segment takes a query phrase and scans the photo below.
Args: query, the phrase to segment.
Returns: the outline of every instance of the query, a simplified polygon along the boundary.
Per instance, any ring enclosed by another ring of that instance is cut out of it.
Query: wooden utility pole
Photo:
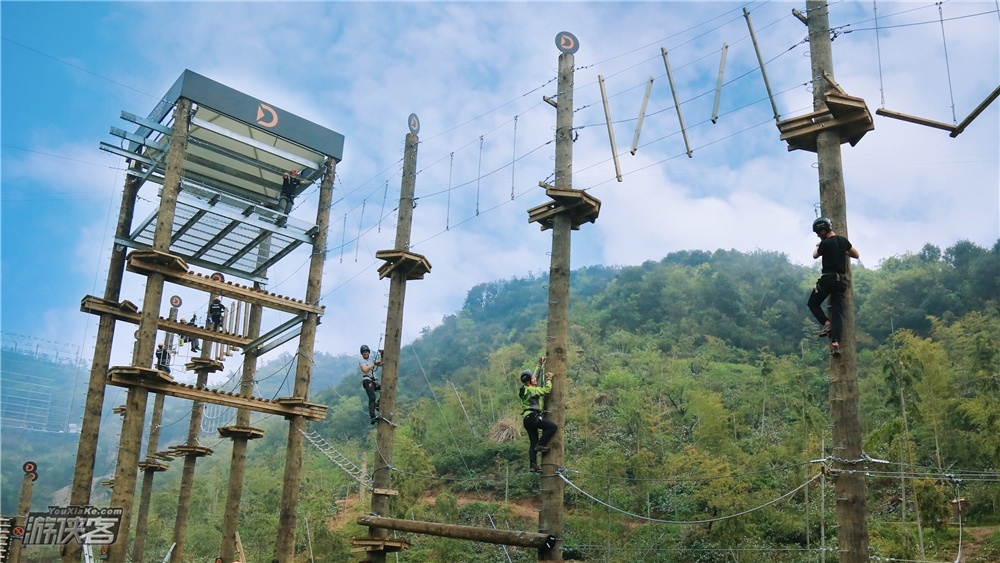
[[[156,472],[165,471],[168,467],[156,460],[156,455],[159,444],[159,439],[163,408],[165,398],[164,394],[155,394],[154,403],[146,451],[146,460],[139,463],[139,468],[144,472],[140,492],[140,500],[136,518],[135,537],[131,559],[132,563],[141,563],[143,559],[147,529],[149,509],[154,476]],[[174,333],[167,333],[164,342],[165,349],[169,352],[172,346]],[[177,307],[172,306],[169,311],[168,320],[176,321],[178,311]]]
[[[24,473],[21,491],[18,504],[17,511],[12,523],[12,527],[21,526],[25,525],[30,509],[33,493],[33,485],[36,478],[37,480],[37,466],[32,462],[28,462],[23,465]],[[20,555],[23,543],[23,538],[21,539],[10,539],[8,558],[4,563],[10,562],[15,563],[19,563]]]
[[[110,546],[107,563],[125,563],[134,497],[142,434],[148,395],[147,388],[137,386],[129,389],[126,401],[126,412],[122,426],[113,491],[110,506],[123,509],[120,529],[119,540]],[[179,98],[174,109],[174,119],[152,249],[168,255],[188,136],[188,127],[191,115],[191,101],[185,98]],[[139,326],[139,337],[132,362],[133,366],[147,368],[151,365],[158,324],[158,319],[163,290],[164,276],[159,273],[151,273],[147,276]]]
[[[276,557],[279,563],[294,563],[294,542],[304,443],[305,418],[301,416],[291,416],[286,452],[286,462],[279,518],[279,525],[276,546]],[[324,163],[325,170],[320,187],[316,224],[316,235],[313,243],[306,292],[306,303],[318,306],[321,296],[322,271],[325,258],[334,177],[337,160],[329,156]],[[301,329],[297,354],[295,383],[292,396],[305,402],[308,397],[313,361],[315,339],[319,316],[316,312],[308,312]]]
[[[845,296],[841,354],[830,358],[830,390],[835,479],[839,558],[840,563],[866,563],[869,559],[869,543],[867,522],[866,489],[862,457],[862,433],[859,421],[859,396],[853,288],[849,286]],[[840,144],[843,133],[836,127],[819,130],[816,139],[821,207],[822,214],[831,219],[835,232],[848,238],[845,187]],[[814,111],[827,110],[827,95],[833,88],[833,63],[827,0],[807,0],[807,16],[811,62],[811,78],[814,96]],[[851,278],[850,260],[847,261],[847,275]]]
[[[555,165],[555,186],[542,184],[552,201],[529,210],[529,222],[538,222],[543,230],[552,229],[552,244],[549,280],[548,317],[546,348],[546,370],[551,372],[552,390],[545,401],[546,417],[560,428],[548,444],[550,451],[542,454],[541,507],[539,518],[539,533],[557,538],[554,544],[540,547],[538,555],[540,561],[562,561],[564,484],[557,472],[564,462],[565,454],[564,446],[566,379],[568,336],[571,232],[585,222],[594,222],[599,214],[600,201],[586,193],[572,188],[573,110],[574,54],[579,46],[576,37],[566,31],[556,35],[556,45],[563,52],[559,57],[556,114]]]
[[[244,482],[246,460],[249,440],[261,437],[264,432],[250,427],[251,413],[250,409],[238,409],[235,426],[219,429],[220,435],[233,439],[230,471],[225,511],[223,521],[220,556],[224,562],[234,562],[237,551],[237,531],[241,498]],[[243,368],[241,376],[240,396],[252,397],[254,393],[254,380],[256,372],[257,350],[245,350]],[[250,306],[248,338],[255,339],[259,337],[263,307],[255,303]],[[261,289],[258,283],[255,288]],[[241,558],[241,563],[247,563]]]
[[[406,135],[403,166],[395,242],[393,251],[378,251],[375,256],[387,261],[379,270],[380,277],[390,276],[390,286],[382,370],[379,417],[376,438],[377,447],[373,475],[373,488],[371,512],[379,516],[388,516],[390,507],[391,471],[396,423],[395,413],[398,385],[399,359],[406,285],[407,279],[419,279],[431,269],[424,257],[409,252],[414,196],[419,127],[411,122],[410,133]],[[368,537],[383,540],[387,538],[387,529],[371,525]],[[370,552],[368,560],[372,563],[385,563],[385,548]]]
[[[175,446],[171,449],[178,455],[183,455],[184,461],[178,499],[178,505],[173,533],[174,548],[170,556],[170,563],[182,563],[191,496],[194,485],[194,476],[198,457],[209,456],[214,452],[210,449],[200,446],[199,439],[204,410],[204,402],[194,400],[192,404],[187,441],[184,446]],[[186,367],[194,367],[196,374],[196,389],[206,389],[209,373],[222,370],[224,365],[219,361],[211,359],[211,342],[205,340],[200,358],[194,358]],[[213,301],[215,295],[210,295],[209,304]],[[206,318],[206,326],[212,322]]]
[[[92,364],[81,429],[69,505],[89,505],[92,486],[98,439],[105,392],[107,374],[110,366],[111,350],[116,320],[111,314],[100,315],[97,339]],[[138,176],[128,175],[125,181],[116,229],[116,238],[125,238],[130,234],[137,194],[141,181]],[[126,247],[116,244],[112,248],[104,299],[110,302],[118,303],[125,267]],[[64,563],[79,563],[82,553],[81,545],[71,541],[63,552],[62,559]],[[141,169],[137,160],[132,163],[132,170]]]

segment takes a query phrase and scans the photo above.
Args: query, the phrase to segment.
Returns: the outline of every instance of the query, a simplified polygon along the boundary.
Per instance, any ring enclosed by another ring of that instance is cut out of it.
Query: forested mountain
[[[821,459],[837,454],[830,448],[827,348],[804,304],[819,272],[773,252],[681,252],[635,267],[589,267],[572,272],[566,428],[566,533],[564,558],[591,561],[819,561],[819,546],[836,547],[835,493],[819,478]],[[967,543],[963,561],[1000,561],[1000,534],[990,535],[1000,521],[1000,243],[989,249],[964,241],[942,251],[933,246],[854,271],[864,451],[875,460],[866,464],[872,556],[925,561],[955,561],[960,530],[951,512],[953,498],[966,498],[962,523]],[[480,284],[469,291],[464,307],[402,349],[393,478],[392,516],[535,531],[540,478],[527,472],[527,439],[521,430],[517,375],[544,354],[547,299],[546,276],[529,276]],[[350,561],[349,538],[366,534],[353,520],[368,507],[357,502],[358,485],[316,450],[308,448],[303,473],[297,551],[301,562],[309,561],[308,536],[316,561]],[[249,562],[270,561],[276,530],[288,424],[275,418],[260,422],[266,437],[251,444],[240,529]],[[374,427],[369,424],[358,377],[353,375],[326,389],[314,388],[311,399],[331,406],[326,420],[310,425],[347,457],[371,473],[375,464]],[[222,442],[213,456],[199,461],[185,556],[188,562],[211,560],[217,554],[229,460],[228,442]],[[412,535],[414,547],[400,554],[399,561],[534,561],[535,552]],[[181,472],[172,470],[159,479],[151,517],[148,553],[167,553]],[[317,362],[314,383],[342,364]]]

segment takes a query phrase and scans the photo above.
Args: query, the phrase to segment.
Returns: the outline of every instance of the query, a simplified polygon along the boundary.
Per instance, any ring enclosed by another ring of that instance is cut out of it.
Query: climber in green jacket
[[[547,445],[559,427],[553,422],[544,418],[545,396],[552,391],[551,373],[546,373],[546,381],[543,386],[539,386],[538,377],[544,365],[544,358],[540,358],[536,373],[526,369],[521,373],[520,378],[522,385],[519,391],[519,396],[522,401],[522,409],[523,425],[528,434],[529,440],[529,450],[530,472],[541,472],[537,463],[537,452],[547,452],[551,449]]]

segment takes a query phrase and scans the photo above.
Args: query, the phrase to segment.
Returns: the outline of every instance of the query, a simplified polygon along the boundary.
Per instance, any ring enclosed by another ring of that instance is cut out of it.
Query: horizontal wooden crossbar
[[[259,305],[264,307],[295,314],[308,313],[323,314],[324,306],[308,304],[302,301],[230,282],[216,281],[207,276],[188,271],[185,263],[179,258],[152,250],[135,250],[128,255],[127,269],[132,272],[143,274],[158,273],[164,276],[165,280],[175,284]],[[164,256],[175,258],[174,262],[165,260]]]
[[[266,399],[251,397],[188,385],[174,383],[163,378],[150,377],[148,372],[161,373],[151,369],[128,366],[118,366],[110,369],[108,375],[108,384],[126,388],[137,387],[145,388],[151,392],[193,401],[199,401],[238,409],[242,408],[261,413],[279,415],[284,417],[301,416],[311,421],[319,421],[324,420],[328,407],[325,405],[309,403],[300,398],[281,398],[273,401]]]
[[[555,544],[556,540],[555,536],[534,532],[516,531],[482,528],[466,526],[381,517],[370,514],[362,514],[357,519],[357,523],[364,526],[396,530],[400,531],[490,543],[540,549],[551,549]]]
[[[242,348],[251,342],[251,339],[238,336],[227,332],[215,331],[197,326],[173,321],[159,317],[157,329],[188,337],[217,342]],[[139,325],[141,314],[132,303],[127,300],[119,303],[102,299],[98,297],[87,295],[82,300],[80,310],[84,312],[96,315],[111,315],[117,320]]]

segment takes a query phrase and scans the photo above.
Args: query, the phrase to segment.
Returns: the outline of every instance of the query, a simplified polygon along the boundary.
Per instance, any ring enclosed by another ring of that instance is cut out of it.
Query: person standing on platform
[[[155,352],[156,365],[156,369],[169,375],[171,373],[169,365],[170,361],[170,353],[165,347],[163,343],[159,343]]]
[[[362,385],[366,392],[368,399],[368,410],[372,425],[378,421],[379,398],[376,394],[382,388],[378,382],[376,371],[381,365],[381,361],[377,354],[372,356],[370,348],[366,345],[362,345],[360,351],[362,358],[359,365],[362,372]]]
[[[193,337],[188,337],[187,339],[191,345],[191,353],[198,353],[200,350],[200,339]],[[193,315],[191,321],[186,321],[182,317],[181,322],[193,327],[197,327],[197,315]]]
[[[303,181],[299,178],[297,169],[293,169],[283,175],[282,189],[279,198],[279,210],[286,215],[290,213],[294,199],[298,192],[301,185],[308,185],[312,181]]]
[[[216,296],[210,305],[209,312],[210,320],[212,321],[214,330],[218,331],[221,329],[226,310],[226,309],[221,300],[221,297]]]
[[[521,372],[520,378],[522,385],[519,391],[519,396],[522,402],[522,409],[523,425],[529,437],[529,455],[530,471],[534,473],[541,472],[537,462],[537,453],[549,451],[548,443],[558,429],[557,425],[553,422],[544,418],[545,406],[545,397],[552,391],[551,373],[546,373],[546,381],[543,386],[539,386],[538,379],[544,364],[544,358],[540,358],[538,367],[534,373],[530,370],[525,370]]]
[[[820,239],[813,253],[814,260],[822,257],[821,276],[817,281],[807,304],[813,315],[822,326],[819,337],[829,336],[831,340],[831,355],[839,355],[841,351],[840,342],[842,335],[845,295],[850,281],[847,275],[848,257],[859,259],[859,254],[847,238],[836,234],[833,230],[832,222],[827,217],[820,217],[813,222],[813,230]],[[822,305],[829,297],[828,314],[823,313]]]

